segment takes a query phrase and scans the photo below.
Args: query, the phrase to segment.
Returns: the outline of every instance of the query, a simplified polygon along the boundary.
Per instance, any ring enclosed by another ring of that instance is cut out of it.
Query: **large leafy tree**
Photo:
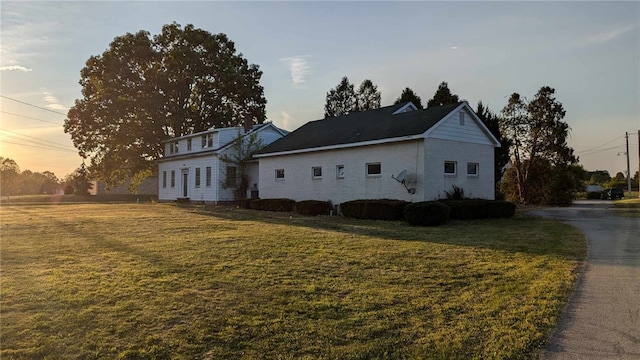
[[[494,152],[494,180],[497,187],[504,173],[506,165],[509,163],[511,142],[502,133],[500,127],[500,121],[499,117],[480,101],[479,101],[477,105],[476,113],[498,141],[500,142],[501,146],[500,148],[496,148]]]
[[[501,130],[504,135],[511,143],[512,170],[509,172],[511,187],[510,195],[512,199],[524,203],[546,203],[565,204],[571,201],[571,197],[577,189],[577,184],[582,182],[583,171],[576,168],[578,160],[567,143],[570,129],[567,123],[563,121],[566,113],[561,103],[555,99],[555,89],[545,86],[538,91],[533,100],[528,102],[517,93],[512,94],[502,112],[501,123]],[[580,173],[579,182],[572,178]],[[542,191],[546,196],[537,195]]]
[[[348,77],[345,76],[337,86],[329,91],[326,96],[325,111],[324,118],[344,115],[358,111],[356,93],[354,89],[354,85],[349,82]]]
[[[5,158],[0,156],[0,194],[3,196],[9,196],[18,194],[20,189],[20,169],[18,165],[14,160],[9,158]]]
[[[421,99],[413,90],[408,87],[407,86],[402,92],[400,96],[394,103],[395,104],[399,104],[408,102],[412,102],[418,109],[423,109],[423,105],[422,104]]]
[[[358,89],[356,96],[357,110],[359,111],[363,111],[380,108],[381,104],[381,94],[378,90],[376,86],[371,80],[367,79],[363,81]]]
[[[434,107],[439,106],[456,103],[460,101],[458,95],[452,94],[448,86],[447,82],[443,82],[439,86],[433,98],[429,99],[427,103],[427,107]]]
[[[161,33],[153,37],[145,30],[116,37],[103,54],[90,57],[81,72],[82,97],[69,111],[64,130],[70,134],[81,155],[91,159],[90,172],[113,186],[135,173],[147,172],[155,167],[154,160],[162,155],[162,140],[216,127],[234,126],[241,123],[246,113],[252,114],[254,124],[265,121],[265,100],[263,90],[259,83],[262,73],[257,65],[249,64],[241,53],[237,53],[233,42],[224,34],[213,34],[190,25],[183,27],[175,23],[163,26]]]

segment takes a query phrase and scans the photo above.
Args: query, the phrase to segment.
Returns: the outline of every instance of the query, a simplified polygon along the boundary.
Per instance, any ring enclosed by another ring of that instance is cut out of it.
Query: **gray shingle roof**
[[[309,122],[282,138],[261,149],[256,155],[293,151],[331,146],[342,145],[422,134],[460,105],[460,102],[458,103],[401,113],[394,115],[392,114],[406,104],[401,104],[319,120]]]

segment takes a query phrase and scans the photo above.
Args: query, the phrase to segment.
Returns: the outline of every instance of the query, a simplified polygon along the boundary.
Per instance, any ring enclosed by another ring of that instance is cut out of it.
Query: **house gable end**
[[[424,133],[424,138],[433,138],[465,142],[488,145],[492,145],[495,147],[500,147],[500,143],[465,101],[459,106],[448,114]],[[460,113],[465,114],[461,117]]]

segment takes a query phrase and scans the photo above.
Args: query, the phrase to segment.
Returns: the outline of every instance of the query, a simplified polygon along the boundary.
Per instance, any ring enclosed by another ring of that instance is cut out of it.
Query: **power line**
[[[0,111],[0,113],[16,116],[29,119],[53,124],[58,125],[64,125],[62,124],[46,120],[30,117],[13,113],[4,111]]]
[[[601,147],[609,144],[622,138],[624,138],[624,135],[622,135],[612,140],[600,145],[587,150],[581,151],[576,153],[579,154],[589,152],[590,152],[597,149]],[[608,150],[608,149],[605,149],[601,151]],[[612,148],[608,148],[610,149]]]
[[[51,146],[51,147],[44,145],[46,146],[39,146],[31,144],[20,143],[4,140],[1,142],[17,145],[23,146],[27,146],[33,148],[37,148],[55,151],[64,151],[77,153],[76,151],[65,149],[58,148]]]
[[[43,107],[35,105],[28,103],[15,99],[2,95],[0,95],[0,97],[10,100],[26,105],[37,108],[43,110],[58,114],[61,115],[66,116],[68,115],[60,112],[59,112]]]
[[[16,135],[28,138],[33,139],[40,141],[45,142],[64,147],[68,148],[72,148],[75,149],[74,147],[67,145],[54,142],[39,138],[30,136],[15,132],[3,129],[0,129],[0,131],[5,132]]]

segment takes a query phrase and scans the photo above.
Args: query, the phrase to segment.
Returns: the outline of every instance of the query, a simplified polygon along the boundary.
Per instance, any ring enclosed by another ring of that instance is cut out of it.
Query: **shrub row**
[[[343,215],[349,217],[361,219],[386,220],[402,220],[404,217],[404,209],[407,205],[409,203],[401,200],[380,199],[376,200],[357,200],[345,202],[339,205]]]
[[[344,216],[361,219],[386,220],[405,220],[413,225],[434,226],[444,224],[450,219],[462,220],[492,218],[503,218],[515,216],[516,204],[500,200],[495,201],[480,199],[450,200],[445,200],[410,203],[399,200],[384,200],[359,200],[346,202],[341,204],[341,211]]]
[[[325,201],[309,200],[297,202],[291,199],[282,198],[272,199],[243,198],[237,200],[237,206],[241,208],[267,211],[282,212],[290,212],[295,210],[302,215],[316,216],[317,215],[328,215],[333,208],[329,202]]]

